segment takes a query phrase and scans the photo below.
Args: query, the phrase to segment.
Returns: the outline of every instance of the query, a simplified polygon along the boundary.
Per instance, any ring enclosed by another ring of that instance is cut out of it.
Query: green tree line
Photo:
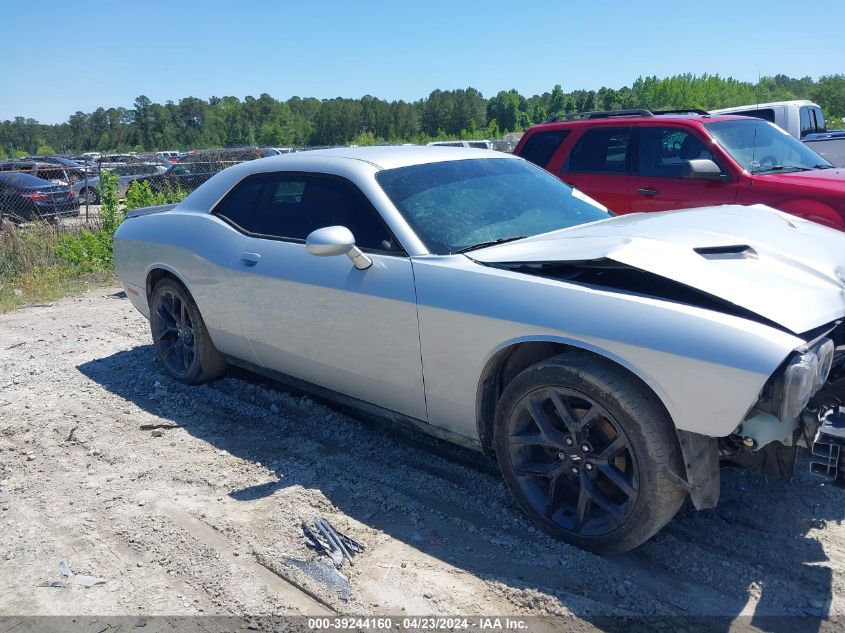
[[[76,112],[61,124],[42,124],[30,118],[19,117],[0,122],[0,155],[52,152],[181,150],[246,145],[271,146],[300,146],[419,142],[445,138],[496,138],[507,132],[519,131],[558,115],[601,109],[641,108],[660,109],[687,108],[711,109],[762,102],[809,98],[823,107],[833,127],[840,127],[845,113],[845,75],[795,79],[781,74],[752,83],[713,75],[682,74],[666,78],[640,77],[630,86],[565,92],[559,84],[544,94],[525,97],[515,90],[503,91],[487,99],[477,89],[435,90],[419,101],[388,101],[368,95],[358,99],[343,98],[323,99],[293,97],[281,102],[266,94],[241,100],[235,97],[185,98],[158,104],[141,95],[131,107],[100,108],[90,113]]]

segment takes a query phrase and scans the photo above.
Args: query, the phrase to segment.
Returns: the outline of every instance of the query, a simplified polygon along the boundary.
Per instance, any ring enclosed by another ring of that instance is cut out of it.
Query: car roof
[[[218,173],[187,196],[179,206],[179,210],[206,213],[234,186],[245,177],[263,173],[279,171],[325,173],[348,178],[359,183],[381,170],[442,162],[477,159],[524,160],[517,156],[492,150],[435,146],[373,146],[350,148],[333,148],[302,151],[242,162]]]
[[[67,167],[62,164],[46,162],[41,160],[29,159],[23,158],[25,159],[13,159],[4,161],[0,161],[0,165],[5,166],[25,167],[28,169],[35,167],[39,168],[54,169],[63,169]]]
[[[458,160],[486,158],[504,158],[513,159],[518,157],[492,150],[461,147],[435,146],[370,146],[351,148],[335,148],[303,151],[262,160],[269,161],[281,161],[279,165],[286,165],[295,158],[322,157],[343,160],[354,160],[366,162],[380,169],[390,169],[420,164]]]
[[[802,106],[806,105],[811,106],[816,106],[817,104],[810,100],[804,99],[800,99],[796,100],[789,100],[737,106],[733,106],[728,108],[715,109],[711,112],[718,113],[734,110],[756,110],[765,108],[769,108],[777,106]]]

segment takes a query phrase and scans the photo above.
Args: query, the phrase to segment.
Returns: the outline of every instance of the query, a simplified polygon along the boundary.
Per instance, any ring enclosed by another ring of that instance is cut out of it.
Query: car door
[[[628,200],[632,212],[662,211],[676,209],[736,203],[738,181],[730,176],[718,158],[710,149],[711,140],[706,141],[692,129],[678,126],[643,126],[638,129],[636,167],[629,180]],[[687,160],[706,159],[713,160],[721,168],[723,176],[717,180],[684,177]]]
[[[359,189],[347,180],[327,175],[287,172],[254,175],[240,182],[220,203],[214,212],[243,234],[230,266],[232,289],[244,332],[250,342],[257,362],[262,366],[424,421],[426,414],[413,272],[411,262],[378,214]],[[317,257],[306,252],[305,237],[318,228],[339,225],[351,229],[358,247],[372,259],[373,265],[365,270],[358,270],[346,256]]]
[[[628,196],[628,171],[631,160],[629,154],[631,127],[615,127],[600,126],[586,131],[581,135],[564,161],[557,175],[566,183],[584,192],[616,213],[625,213],[629,211]]]

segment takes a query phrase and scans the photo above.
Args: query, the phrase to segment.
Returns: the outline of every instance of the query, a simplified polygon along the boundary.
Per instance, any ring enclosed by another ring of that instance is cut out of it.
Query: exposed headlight
[[[819,366],[818,371],[816,387],[816,391],[822,387],[826,381],[831,370],[833,362],[835,350],[834,342],[830,339],[824,339],[816,348],[814,351],[818,359]]]
[[[795,419],[806,406],[817,389],[819,363],[816,354],[808,351],[791,362],[784,371],[782,393],[778,416],[779,420],[786,421]]]
[[[783,421],[793,420],[798,417],[815,393],[824,385],[832,366],[835,347],[832,340],[826,338],[821,341],[811,350],[793,359],[785,369],[783,373],[780,403],[778,410],[778,418]]]

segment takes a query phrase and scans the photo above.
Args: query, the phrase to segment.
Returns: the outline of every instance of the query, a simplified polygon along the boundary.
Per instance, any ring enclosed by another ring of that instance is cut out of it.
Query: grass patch
[[[0,313],[22,306],[47,302],[79,292],[95,285],[114,283],[111,255],[111,236],[100,227],[87,228],[39,222],[18,226],[6,221],[0,228]]]
[[[122,209],[118,203],[118,177],[106,170],[101,173],[100,188],[101,207],[98,220],[86,226],[54,224],[40,222],[19,226],[10,222],[0,223],[0,313],[22,306],[48,302],[98,286],[118,283],[113,268],[113,236],[128,210],[139,207],[178,202],[187,195],[183,190],[169,188],[153,194],[147,182],[134,182],[126,196],[126,204]]]
[[[114,285],[119,282],[112,270],[87,271],[71,265],[56,265],[35,270],[5,278],[0,278],[0,314],[23,306],[47,303],[68,296],[78,294],[92,288],[109,285]]]

